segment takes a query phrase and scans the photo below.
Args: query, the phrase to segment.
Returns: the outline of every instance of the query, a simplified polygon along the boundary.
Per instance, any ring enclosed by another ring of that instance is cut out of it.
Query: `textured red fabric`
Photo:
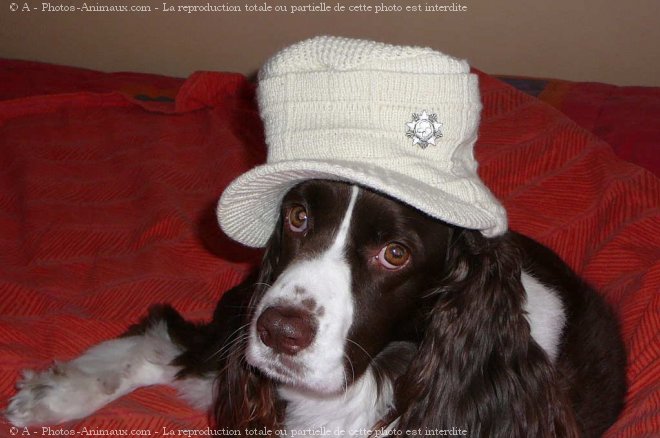
[[[0,101],[0,401],[12,396],[20,368],[45,368],[52,358],[68,360],[93,344],[121,333],[128,325],[137,321],[151,303],[170,302],[188,318],[207,320],[220,294],[241,280],[258,260],[259,253],[232,243],[218,230],[213,212],[218,196],[232,178],[264,159],[262,130],[253,100],[253,86],[236,74],[196,73],[183,84],[171,79],[179,91],[172,103],[164,86],[135,100],[135,93],[116,93],[125,79],[87,72],[83,76],[92,89],[74,81],[49,79],[55,85],[38,89],[44,95],[27,97],[29,93],[7,91],[6,70],[0,69],[0,94],[11,100]],[[660,274],[659,231],[660,182],[649,172],[616,158],[609,146],[549,106],[482,73],[484,114],[477,151],[481,175],[509,210],[511,226],[554,248],[579,272],[600,289],[620,317],[629,358],[629,391],[625,410],[607,437],[654,436],[660,431],[660,344],[658,335]],[[153,434],[187,429],[206,430],[206,416],[187,407],[169,388],[143,388],[101,410],[90,418],[65,425],[64,429],[145,429]],[[0,422],[0,436],[12,436],[8,425]],[[151,86],[147,76],[141,76],[145,86]]]
[[[141,96],[149,98],[168,98],[173,100],[184,80],[180,79],[156,75],[127,72],[105,73],[84,69],[29,61],[0,59],[0,100],[7,100],[39,95],[72,93],[82,91],[100,93],[115,91],[132,96]]]
[[[660,176],[660,155],[657,150],[660,137],[660,88],[627,86],[623,87],[600,83],[587,83],[553,80],[548,82],[545,89],[538,97],[556,107],[574,121],[611,145],[618,156],[652,171],[656,176]]]

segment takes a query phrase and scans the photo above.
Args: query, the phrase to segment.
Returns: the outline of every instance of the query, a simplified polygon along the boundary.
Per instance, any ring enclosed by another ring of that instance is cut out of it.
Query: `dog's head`
[[[358,378],[389,342],[397,340],[414,340],[422,319],[422,310],[428,300],[427,293],[436,286],[443,269],[443,261],[446,257],[449,227],[391,199],[349,184],[323,181],[309,181],[296,187],[287,194],[282,203],[280,224],[269,250],[273,271],[269,286],[256,304],[247,350],[247,361],[275,380],[321,393],[339,392]]]
[[[554,380],[556,375],[545,353],[532,338],[525,308],[525,291],[521,282],[522,256],[510,235],[487,239],[480,232],[451,226],[390,198],[364,188],[340,182],[312,180],[294,187],[283,199],[280,220],[266,250],[260,278],[252,298],[245,334],[236,336],[242,347],[230,351],[224,384],[218,386],[216,420],[223,425],[279,428],[283,404],[275,389],[279,385],[322,396],[336,394],[350,387],[370,369],[378,380],[378,368],[398,360],[396,368],[385,371],[393,385],[393,408],[378,424],[387,425],[397,418],[398,426],[413,429],[422,427],[449,428],[462,425],[478,436],[489,436],[497,423],[501,437],[529,430],[531,436],[562,435],[562,426],[571,422],[569,412],[557,406],[568,406]],[[511,410],[509,416],[502,417],[502,405]],[[397,345],[408,346],[400,351],[389,347]]]

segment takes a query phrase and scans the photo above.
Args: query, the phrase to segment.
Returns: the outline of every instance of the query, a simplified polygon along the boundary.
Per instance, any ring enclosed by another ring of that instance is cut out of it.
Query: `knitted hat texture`
[[[235,179],[222,194],[217,211],[219,222],[226,235],[248,246],[260,247],[265,245],[276,224],[282,198],[294,186],[308,179],[325,179],[352,182],[389,195],[443,221],[466,228],[480,230],[487,237],[503,234],[507,228],[506,211],[477,176],[477,164],[473,155],[481,107],[477,77],[469,72],[468,63],[428,48],[397,46],[369,41],[335,37],[317,37],[288,47],[273,56],[260,70],[257,96],[268,148],[267,163],[251,170]]]

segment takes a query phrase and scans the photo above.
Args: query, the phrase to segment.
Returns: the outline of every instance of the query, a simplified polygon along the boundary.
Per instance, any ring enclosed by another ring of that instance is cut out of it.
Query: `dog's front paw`
[[[56,383],[56,376],[60,372],[57,364],[52,368],[43,372],[37,372],[30,370],[23,371],[21,380],[17,382],[18,393],[11,399],[6,411],[6,416],[10,423],[16,426],[26,426],[36,424],[44,424],[53,423],[57,416],[49,406],[49,402],[55,389]]]
[[[20,427],[41,424],[56,424],[75,419],[81,418],[88,415],[105,402],[102,399],[116,390],[119,378],[112,373],[102,377],[89,375],[70,365],[57,363],[48,370],[41,372],[26,370],[22,373],[22,379],[16,384],[19,391],[10,401],[5,414],[10,423]]]

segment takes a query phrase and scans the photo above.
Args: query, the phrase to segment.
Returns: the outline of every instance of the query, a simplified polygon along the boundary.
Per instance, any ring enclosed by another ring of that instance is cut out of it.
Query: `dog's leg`
[[[55,424],[85,417],[112,401],[140,387],[157,384],[172,384],[188,395],[186,399],[201,407],[211,402],[212,383],[199,378],[175,379],[181,367],[169,365],[183,351],[169,339],[167,319],[151,319],[139,326],[139,333],[104,342],[89,349],[81,356],[67,363],[56,363],[48,370],[41,372],[26,370],[18,384],[19,391],[11,400],[6,412],[7,419],[16,426],[40,424]]]

